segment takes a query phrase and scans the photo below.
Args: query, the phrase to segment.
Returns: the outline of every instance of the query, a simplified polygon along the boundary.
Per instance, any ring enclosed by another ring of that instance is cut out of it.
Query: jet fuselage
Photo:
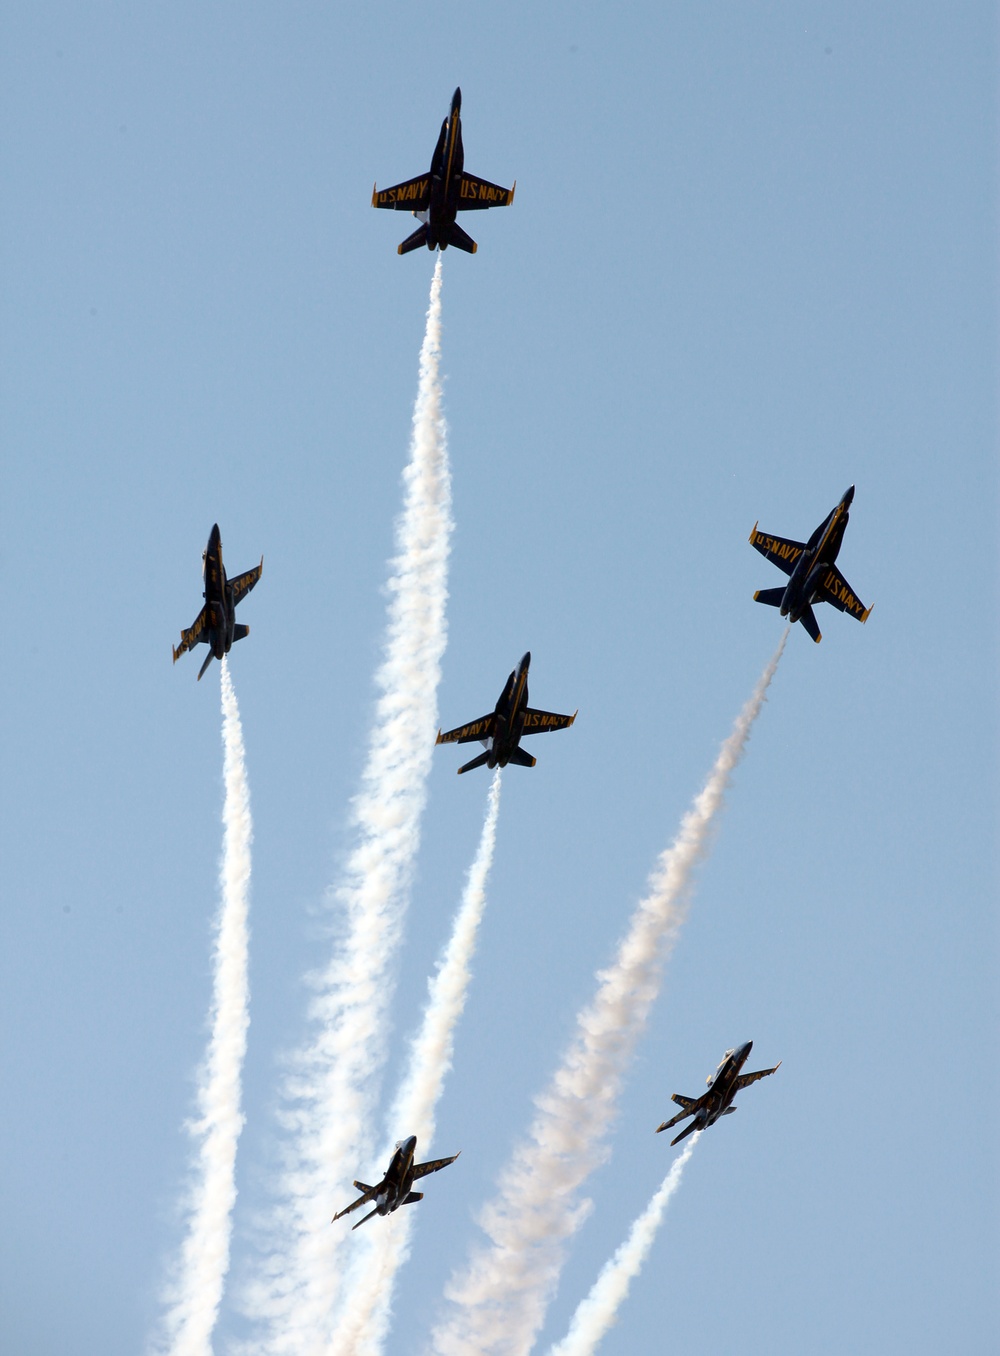
[[[461,177],[464,166],[464,151],[461,132],[461,89],[456,87],[449,116],[443,121],[440,135],[431,164],[430,202],[427,213],[427,248],[433,251],[437,248],[446,249],[457,217],[457,201]]]
[[[737,1091],[737,1082],[742,1068],[749,1056],[753,1042],[749,1041],[739,1047],[727,1052],[714,1073],[706,1080],[710,1095],[706,1106],[694,1116],[695,1127],[701,1129],[713,1124],[722,1116],[735,1109],[731,1106]]]
[[[234,640],[235,612],[232,589],[228,581],[223,563],[221,537],[219,527],[214,524],[203,558],[204,593],[206,612],[207,642],[213,656],[220,660],[231,648]]]
[[[855,487],[851,485],[838,504],[810,537],[805,549],[796,563],[784,592],[780,606],[780,615],[788,617],[791,623],[797,623],[809,607],[821,597],[821,584],[824,573],[837,559],[849,518],[849,507],[854,497]]]
[[[531,658],[530,652],[526,652],[508,679],[495,707],[495,732],[489,740],[483,741],[487,749],[487,766],[492,769],[496,767],[506,767],[512,754],[517,747],[524,729],[525,709],[528,704],[528,674]]]
[[[385,1216],[399,1208],[412,1188],[415,1151],[417,1142],[416,1136],[411,1136],[398,1144],[375,1199],[376,1212],[380,1215]]]

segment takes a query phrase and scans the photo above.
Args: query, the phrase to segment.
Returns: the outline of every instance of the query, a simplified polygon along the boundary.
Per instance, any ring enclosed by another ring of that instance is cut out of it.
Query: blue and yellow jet
[[[752,1048],[753,1042],[748,1040],[742,1045],[726,1051],[715,1072],[706,1079],[708,1091],[699,1098],[691,1098],[677,1093],[673,1094],[671,1100],[682,1107],[681,1111],[658,1127],[656,1133],[671,1128],[687,1117],[692,1117],[692,1123],[670,1142],[674,1146],[695,1130],[701,1131],[737,1109],[732,1103],[738,1092],[757,1081],[776,1072],[780,1065],[742,1075],[741,1070]]]
[[[253,589],[262,572],[263,555],[258,566],[229,580],[223,564],[220,528],[214,524],[203,556],[204,605],[190,628],[182,629],[180,646],[173,647],[173,661],[199,643],[207,643],[210,651],[198,674],[198,681],[202,677],[213,657],[221,660],[235,642],[249,634],[249,626],[235,623],[235,607]]]
[[[438,731],[436,744],[480,741],[487,751],[459,768],[458,774],[485,765],[490,768],[503,767],[509,763],[532,768],[537,760],[519,747],[519,741],[524,736],[568,728],[574,723],[577,712],[570,716],[538,710],[528,706],[528,671],[532,656],[527,652],[509,676],[493,712],[474,721],[443,734]]]
[[[411,211],[423,224],[397,247],[401,255],[425,245],[430,250],[445,250],[449,244],[474,255],[478,245],[456,222],[456,212],[511,205],[516,186],[507,189],[464,172],[464,153],[460,119],[461,89],[456,87],[449,115],[444,121],[428,173],[384,190],[373,189],[372,205],[377,208]]]
[[[865,623],[871,610],[862,603],[835,565],[849,518],[849,510],[855,491],[853,484],[845,493],[841,500],[805,543],[773,536],[759,531],[756,523],[749,539],[751,544],[790,577],[787,586],[755,591],[753,600],[776,608],[793,623],[800,621],[817,644],[822,638],[812,607],[814,603],[825,602]]]
[[[414,1164],[417,1136],[412,1136],[396,1143],[395,1151],[383,1180],[374,1186],[356,1180],[353,1185],[363,1193],[356,1201],[334,1215],[333,1222],[365,1204],[374,1202],[374,1208],[352,1227],[357,1228],[376,1214],[384,1216],[395,1211],[402,1205],[415,1203],[423,1198],[423,1193],[410,1190],[414,1181],[438,1171],[454,1162],[460,1154],[419,1164]]]

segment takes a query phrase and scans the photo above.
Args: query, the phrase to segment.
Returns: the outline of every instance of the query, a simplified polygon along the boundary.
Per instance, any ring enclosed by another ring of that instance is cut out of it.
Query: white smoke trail
[[[241,721],[226,659],[220,664],[224,754],[224,846],[220,880],[222,898],[215,926],[215,968],[210,1040],[197,1085],[198,1118],[187,1127],[198,1143],[195,1174],[188,1205],[188,1224],[158,1348],[175,1356],[208,1356],[229,1263],[237,1144],[244,1120],[241,1108],[241,1076],[249,1025],[248,914],[252,829]]]
[[[422,1161],[427,1156],[435,1128],[435,1111],[452,1059],[455,1029],[465,1005],[478,933],[486,902],[486,885],[494,856],[502,774],[498,767],[492,780],[480,842],[469,873],[447,946],[429,985],[429,996],[420,1030],[412,1044],[408,1071],[393,1104],[389,1119],[390,1140],[416,1133]],[[348,1300],[338,1315],[336,1336],[331,1348],[332,1356],[368,1356],[381,1351],[390,1316],[395,1275],[408,1255],[413,1215],[403,1210],[365,1238],[365,1249],[347,1281]]]
[[[602,1270],[592,1289],[574,1313],[567,1335],[550,1349],[548,1356],[592,1356],[603,1336],[616,1321],[618,1311],[627,1296],[632,1282],[638,1274],[648,1256],[669,1201],[680,1184],[684,1168],[701,1134],[696,1130],[688,1141],[682,1154],[674,1161],[663,1182],[643,1212],[634,1222],[627,1238]]]
[[[447,565],[451,533],[450,484],[439,372],[441,324],[441,259],[439,255],[432,280],[409,459],[404,475],[405,503],[396,527],[397,551],[391,574],[384,659],[375,678],[379,691],[361,790],[352,807],[358,841],[346,865],[344,883],[335,891],[336,919],[344,924],[328,966],[314,981],[315,995],[310,1006],[311,1038],[295,1058],[281,1121],[291,1136],[261,1278],[247,1290],[246,1307],[264,1330],[251,1349],[282,1355],[314,1356],[326,1348],[340,1277],[336,1254],[345,1235],[329,1226],[335,1194],[359,1171],[373,1105],[375,1081],[384,1061],[393,960],[400,941],[437,723],[436,695],[446,637]]]
[[[585,1219],[591,1204],[578,1196],[584,1180],[607,1156],[606,1137],[614,1117],[625,1070],[659,988],[662,965],[683,923],[693,869],[707,848],[711,829],[783,651],[787,632],[722,747],[705,785],[683,819],[676,839],[660,858],[611,967],[599,974],[594,1000],[577,1017],[577,1032],[548,1088],[536,1100],[537,1111],[526,1140],[516,1147],[496,1199],[485,1208],[479,1220],[491,1243],[476,1249],[464,1271],[450,1280],[445,1293],[454,1307],[432,1334],[434,1356],[522,1356],[530,1350],[562,1268],[567,1241]]]

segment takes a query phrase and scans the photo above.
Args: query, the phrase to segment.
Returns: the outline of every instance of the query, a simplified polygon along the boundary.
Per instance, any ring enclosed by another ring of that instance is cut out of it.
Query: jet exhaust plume
[[[485,819],[478,848],[470,868],[450,939],[429,984],[429,995],[420,1029],[411,1045],[409,1066],[389,1116],[390,1143],[401,1133],[416,1133],[422,1159],[429,1156],[429,1146],[435,1130],[435,1112],[452,1060],[455,1028],[465,1005],[479,929],[486,903],[486,887],[494,856],[501,787],[501,769],[496,769],[490,786]],[[400,1210],[365,1238],[365,1250],[347,1280],[347,1299],[337,1317],[337,1331],[330,1356],[372,1356],[381,1351],[388,1328],[395,1275],[408,1256],[413,1214]]]
[[[197,1145],[193,1180],[187,1205],[187,1230],[169,1292],[162,1336],[155,1348],[175,1356],[208,1356],[229,1265],[237,1145],[244,1121],[241,1105],[241,1075],[249,1026],[248,917],[252,828],[241,719],[225,656],[220,665],[224,755],[224,845],[220,876],[221,900],[215,926],[213,1001],[209,1044],[198,1080],[198,1116],[187,1126]]]
[[[331,961],[311,982],[310,1036],[293,1058],[280,1119],[289,1139],[261,1273],[244,1294],[246,1309],[264,1328],[254,1350],[310,1356],[327,1349],[341,1272],[336,1255],[344,1235],[329,1226],[331,1194],[357,1172],[369,1134],[377,1077],[384,1062],[393,962],[401,937],[437,725],[437,691],[446,636],[447,567],[452,527],[450,482],[439,370],[442,272],[439,254],[431,286],[408,464],[403,474],[404,506],[396,527],[397,554],[391,565],[384,657],[376,676],[378,695],[360,792],[353,801],[354,848],[329,903],[336,934]]]
[[[639,1273],[650,1252],[668,1203],[680,1184],[684,1169],[700,1136],[696,1130],[669,1170],[663,1182],[643,1212],[633,1223],[628,1237],[605,1266],[591,1290],[575,1311],[567,1335],[550,1349],[549,1356],[592,1356],[608,1329],[616,1322],[619,1309],[627,1297],[632,1282]]]
[[[575,1035],[548,1087],[535,1099],[536,1113],[526,1139],[516,1146],[496,1197],[482,1212],[479,1221],[490,1241],[476,1248],[463,1271],[452,1277],[445,1291],[451,1307],[432,1335],[434,1356],[523,1356],[530,1350],[561,1272],[568,1241],[589,1213],[590,1203],[579,1192],[588,1175],[607,1157],[606,1139],[616,1113],[624,1072],[659,990],[662,967],[684,921],[694,868],[707,850],[713,825],[783,652],[787,630],[722,747],[706,783],[685,815],[673,844],[662,853],[611,965],[599,974],[594,1000],[578,1014]]]

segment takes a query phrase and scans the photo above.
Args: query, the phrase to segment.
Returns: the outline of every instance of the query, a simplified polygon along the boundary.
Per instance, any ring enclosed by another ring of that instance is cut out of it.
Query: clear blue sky
[[[666,1171],[671,1151],[654,1133],[675,1090],[694,1094],[728,1045],[753,1037],[755,1062],[784,1064],[700,1143],[645,1272],[601,1350],[612,1356],[710,1340],[722,1352],[990,1352],[997,1335],[996,853],[997,13],[990,3],[766,3],[571,5],[69,4],[38,0],[0,13],[2,401],[2,766],[0,1344],[14,1356],[125,1356],[141,1349],[157,1317],[164,1268],[177,1246],[194,1072],[203,1048],[220,837],[221,755],[217,670],[198,686],[194,659],[171,666],[169,647],[200,606],[200,552],[218,520],[231,573],[266,557],[263,580],[241,611],[253,634],[232,656],[253,793],[252,1012],[232,1278],[216,1349],[244,1331],[236,1306],[279,1147],[274,1115],[283,1056],[303,1035],[304,973],[327,957],[318,907],[350,844],[346,817],[363,759],[432,259],[394,253],[410,219],[369,210],[371,188],[424,170],[454,85],[461,84],[467,167],[518,192],[513,209],[476,216],[478,255],[444,257],[444,361],[456,521],[441,717],[446,727],[487,711],[520,653],[532,649],[532,702],[581,713],[574,730],[539,743],[537,768],[506,772],[490,907],[434,1148],[463,1154],[421,1205],[415,1255],[401,1278],[391,1356],[418,1350],[493,1182],[643,886],[781,634],[779,617],[750,600],[780,577],[746,542],[752,525],[801,538],[857,484],[841,567],[873,613],[865,628],[825,608],[820,647],[796,628],[736,784],[623,1100],[618,1131],[544,1332],[552,1341]],[[454,749],[436,760],[395,1008],[401,1053],[478,838],[488,777],[456,778]],[[343,1202],[349,1183],[331,1181],[320,1215]]]

